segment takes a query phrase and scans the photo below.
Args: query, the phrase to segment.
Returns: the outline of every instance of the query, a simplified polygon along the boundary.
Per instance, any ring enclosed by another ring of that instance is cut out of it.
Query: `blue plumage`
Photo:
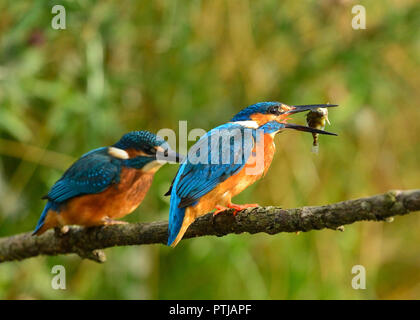
[[[106,148],[100,148],[83,156],[70,167],[64,174],[61,179],[57,181],[46,196],[49,200],[59,203],[79,195],[97,193],[101,192],[107,188],[110,184],[118,182],[123,162],[109,155]]]
[[[243,109],[232,118],[229,122],[210,131],[199,140],[189,151],[187,160],[182,163],[168,192],[171,196],[168,233],[169,231],[168,245],[175,246],[182,238],[190,224],[197,218],[213,208],[217,209],[216,213],[224,209],[226,205],[238,212],[243,208],[255,206],[255,204],[237,205],[231,203],[231,199],[262,176],[248,173],[237,175],[247,162],[254,146],[260,137],[264,136],[263,150],[268,153],[263,154],[264,172],[269,168],[274,152],[274,144],[273,139],[275,134],[286,128],[314,133],[331,134],[322,130],[286,123],[288,116],[301,112],[315,109],[321,107],[333,107],[337,105],[309,105],[289,106],[279,102],[260,102]],[[219,145],[214,145],[209,142],[213,137],[225,129],[227,132],[220,134],[225,138],[231,139],[229,131],[238,129],[240,134],[245,134],[244,138],[239,145],[232,142]],[[229,162],[192,163],[191,158],[200,158],[201,147],[208,147],[202,158],[206,160],[223,158],[226,154],[233,156]],[[231,184],[225,183],[213,193],[209,192],[231,177]],[[255,155],[255,160],[262,159],[260,155]],[[200,201],[203,196],[210,193],[211,197],[205,197]],[[251,131],[252,135],[245,135]],[[264,135],[260,135],[263,131]]]
[[[48,200],[35,229],[33,233],[34,235],[43,225],[47,214],[50,209],[60,212],[60,205],[71,198],[85,194],[92,194],[101,192],[114,183],[118,183],[120,174],[122,167],[122,162],[118,159],[116,159],[108,154],[108,147],[103,147],[91,151],[85,154],[69,168],[57,182],[53,186],[44,198]]]
[[[232,123],[227,123],[213,129],[201,138],[190,150],[186,159],[181,165],[175,178],[172,186],[171,195],[169,221],[169,232],[168,245],[171,245],[175,239],[181,227],[185,213],[185,208],[196,204],[201,197],[213,190],[216,186],[241,170],[248,160],[253,147],[259,136],[256,129],[246,128],[238,124]],[[265,125],[260,128],[265,133],[269,133],[277,131],[285,125],[274,121]],[[197,158],[197,154],[203,151],[208,152],[200,159],[208,161],[204,163],[195,163],[191,160]],[[223,143],[223,139],[229,136],[231,140],[227,143]],[[225,149],[227,145],[229,148]]]
[[[176,195],[181,198],[180,207],[184,207],[190,205],[232,175],[238,172],[245,164],[249,157],[253,145],[252,132],[249,132],[247,138],[245,130],[252,130],[236,124],[224,124],[210,131],[196,144],[191,148],[188,154],[188,162],[181,165],[180,172],[180,179],[176,189]],[[191,159],[197,151],[206,153],[200,159],[205,163],[194,163]],[[223,141],[224,138],[230,135],[230,141]],[[230,146],[227,150],[226,145]]]
[[[34,232],[35,233],[42,228],[49,210],[53,210],[59,213],[63,204],[73,198],[84,195],[101,193],[111,186],[119,183],[122,170],[125,167],[129,168],[140,169],[151,162],[157,160],[158,153],[156,148],[159,147],[165,154],[169,154],[175,160],[179,158],[178,154],[171,150],[165,140],[147,131],[134,131],[124,135],[117,143],[112,146],[117,154],[110,152],[111,147],[103,147],[92,150],[81,156],[63,175],[53,186],[45,197],[48,201],[42,213]],[[141,155],[130,157],[128,153],[124,154],[124,150],[130,150],[141,151]]]
[[[115,147],[126,150],[131,148],[138,149],[142,149],[147,152],[151,148],[156,146],[160,146],[166,142],[165,140],[158,136],[150,132],[146,131],[134,131],[126,134],[114,145]]]
[[[44,224],[45,219],[50,209],[54,210],[58,210],[58,205],[55,203],[50,201],[49,200],[44,208],[42,213],[35,228],[35,229],[32,234],[36,234]]]
[[[185,214],[186,207],[179,208],[178,206],[180,198],[174,196],[173,198],[171,195],[170,204],[170,217],[169,215],[168,237],[167,246],[171,245],[175,240],[179,232],[182,225]]]
[[[257,129],[250,129],[234,123],[227,123],[213,129],[205,134],[189,151],[187,157],[180,166],[171,187],[171,196],[169,216],[169,230],[168,245],[172,244],[176,238],[182,225],[184,218],[186,207],[195,205],[200,198],[214,189],[220,183],[237,173],[240,172],[248,160],[254,145],[258,140],[260,136],[257,132],[270,133],[277,132],[284,127],[284,124],[276,121],[271,121]],[[209,150],[202,159],[207,159],[207,163],[192,163],[191,158],[195,159],[197,152],[204,150]],[[231,140],[229,144],[212,144],[212,140],[221,142],[223,138],[230,135],[233,139],[237,138],[240,143],[231,143],[236,140]],[[234,160],[227,163],[223,162],[223,157],[229,155]],[[214,154],[219,159],[218,163],[211,162],[212,158],[215,160]],[[222,149],[227,145],[231,146],[228,150]],[[208,145],[208,149],[204,148]]]

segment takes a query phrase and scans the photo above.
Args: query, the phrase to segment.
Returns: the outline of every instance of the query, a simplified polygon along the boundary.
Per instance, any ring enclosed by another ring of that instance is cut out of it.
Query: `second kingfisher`
[[[109,147],[98,148],[87,153],[74,163],[54,185],[45,197],[48,201],[43,211],[33,234],[40,235],[50,228],[71,225],[93,226],[115,224],[124,222],[113,219],[121,218],[135,210],[141,203],[151,185],[155,173],[165,162],[176,162],[180,161],[180,156],[170,148],[165,140],[147,131],[134,131],[124,135],[117,143]]]

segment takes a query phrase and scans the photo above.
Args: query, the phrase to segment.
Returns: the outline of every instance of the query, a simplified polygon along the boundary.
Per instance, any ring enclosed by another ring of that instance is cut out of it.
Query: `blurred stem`
[[[0,154],[14,157],[22,160],[17,167],[10,179],[9,185],[13,188],[13,192],[8,192],[3,200],[2,206],[6,208],[6,212],[13,212],[19,209],[18,205],[22,192],[30,180],[38,166],[40,164],[61,169],[68,167],[74,159],[69,156],[55,152],[49,151],[42,147],[32,146],[27,144],[0,138]],[[51,134],[48,133],[40,139],[43,143],[44,147],[48,145],[51,139]]]
[[[233,233],[237,234],[248,232],[252,234],[262,232],[270,234],[276,234],[282,232],[292,232],[316,230],[327,228],[336,230],[340,226],[364,220],[375,221],[384,221],[393,216],[406,214],[420,210],[420,189],[403,191],[397,190],[369,197],[345,201],[328,205],[290,209],[284,209],[277,207],[262,207],[243,210],[234,217],[230,210],[214,216],[210,213],[198,218],[189,228],[184,238],[190,238],[211,235],[222,236]],[[87,258],[99,262],[105,261],[105,256],[99,249],[118,246],[166,243],[168,222],[152,222],[89,228],[72,227],[65,235],[50,231],[38,237],[27,233],[4,238],[0,238],[0,262],[20,260],[41,255],[53,255],[75,253],[83,258]]]
[[[47,150],[43,148],[22,143],[11,140],[4,139],[0,138],[0,154],[3,155],[21,159],[25,161],[33,162],[37,164],[40,164],[45,166],[62,170],[67,169],[70,164],[75,161],[75,158],[62,153]]]

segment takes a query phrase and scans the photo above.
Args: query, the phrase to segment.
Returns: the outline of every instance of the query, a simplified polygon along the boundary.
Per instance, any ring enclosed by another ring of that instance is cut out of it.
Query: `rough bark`
[[[282,232],[292,232],[318,230],[326,228],[343,231],[343,225],[349,224],[359,221],[390,221],[391,217],[401,215],[420,210],[420,189],[403,191],[397,190],[369,197],[335,203],[330,205],[306,207],[291,209],[284,209],[277,207],[262,207],[243,210],[234,217],[230,210],[214,216],[210,213],[198,218],[190,227],[183,239],[210,235],[223,236],[233,233],[238,234],[245,232],[252,234],[262,232],[273,235]],[[0,239],[0,262],[20,260],[41,255],[54,255],[74,253],[81,257],[104,263],[106,258],[104,253],[101,249],[118,246],[153,244],[160,243],[165,244],[168,236],[167,232],[168,222],[153,222],[151,223],[140,223],[89,228],[71,227],[66,234],[51,230],[40,236],[31,236],[30,232]]]

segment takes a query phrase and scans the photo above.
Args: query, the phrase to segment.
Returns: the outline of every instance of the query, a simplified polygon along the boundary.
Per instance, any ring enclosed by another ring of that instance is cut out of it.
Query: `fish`
[[[330,126],[330,122],[328,118],[328,109],[326,108],[317,108],[317,109],[309,111],[306,117],[306,121],[308,126],[312,128],[321,129],[319,130],[324,130],[327,122]],[[312,133],[313,139],[312,152],[314,153],[318,153],[319,151],[319,134],[317,133]]]

